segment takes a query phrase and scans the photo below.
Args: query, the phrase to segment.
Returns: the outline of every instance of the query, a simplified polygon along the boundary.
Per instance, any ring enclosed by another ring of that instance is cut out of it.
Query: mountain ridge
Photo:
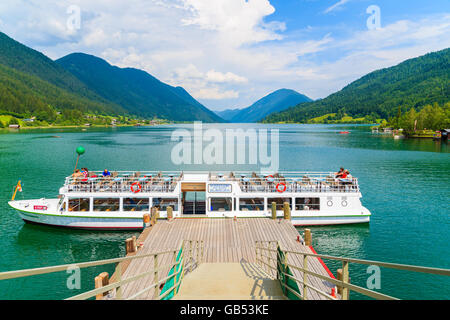
[[[263,97],[255,102],[251,106],[241,109],[229,109],[217,112],[220,115],[230,122],[237,123],[258,122],[271,113],[284,110],[292,106],[302,103],[312,101],[310,98],[294,90],[284,88],[272,92]]]
[[[396,115],[398,107],[413,108],[420,108],[428,104],[437,103],[441,105],[449,101],[450,97],[450,48],[403,61],[395,66],[374,71],[352,82],[339,91],[334,93],[323,99],[295,106],[281,112],[271,114],[262,121],[265,122],[306,122],[310,119],[330,114],[346,114],[357,118],[371,115],[372,118],[380,118],[387,119]]]
[[[188,121],[221,122],[225,121],[196,100],[182,87],[173,87],[162,82],[145,71],[133,68],[119,68],[98,57],[81,53],[71,54],[54,61],[42,53],[19,42],[0,32],[0,113],[14,115],[18,117],[27,117],[39,114],[39,121],[54,122],[64,110],[65,120],[59,118],[58,123],[69,123],[85,121],[83,115],[94,114],[106,116],[120,116],[156,117],[176,121]],[[78,66],[76,59],[72,62],[69,57],[81,57],[89,57],[88,69],[95,70],[84,70],[82,65]],[[69,67],[62,62],[68,62]],[[95,73],[100,70],[99,74]]]
[[[80,80],[85,83],[96,93],[106,99],[122,106],[131,113],[149,117],[155,116],[177,121],[188,121],[199,120],[207,122],[223,122],[223,120],[196,100],[182,87],[173,87],[159,80],[150,74],[142,70],[133,68],[121,68],[112,65],[103,59],[95,56],[82,53],[73,53],[56,60],[56,62],[74,75]]]

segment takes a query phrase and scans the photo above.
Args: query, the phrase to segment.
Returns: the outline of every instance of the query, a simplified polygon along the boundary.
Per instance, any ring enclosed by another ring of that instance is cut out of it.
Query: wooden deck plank
[[[266,218],[228,219],[223,218],[213,219],[205,219],[176,219],[170,222],[166,221],[160,221],[147,232],[143,247],[136,253],[139,255],[168,250],[177,250],[182,240],[204,240],[204,262],[256,262],[255,241],[277,241],[282,248],[302,252],[311,252],[310,248],[302,245],[296,240],[299,233],[288,220],[273,220]],[[150,257],[131,261],[123,274],[124,279],[153,269],[154,259]],[[153,274],[138,281],[122,286],[123,297],[126,298],[153,283]],[[332,291],[329,283],[316,277],[308,276],[308,282],[328,293]],[[326,276],[329,275],[317,258],[309,258],[308,268]],[[299,255],[289,254],[288,259],[289,263],[303,267],[303,256]],[[168,254],[158,258],[161,266],[172,263],[173,255]],[[314,299],[325,299],[312,289],[308,289],[308,297]],[[142,295],[139,299],[149,299],[153,298],[153,289]],[[302,280],[304,275],[300,271],[293,269],[294,275]],[[160,279],[166,276],[170,268],[166,268],[159,273]],[[276,253],[264,252],[266,256],[276,257]],[[276,275],[274,271],[264,268],[269,273]],[[195,262],[197,258],[197,252],[193,251]],[[188,253],[186,248],[186,259]],[[303,287],[299,284],[300,290]]]

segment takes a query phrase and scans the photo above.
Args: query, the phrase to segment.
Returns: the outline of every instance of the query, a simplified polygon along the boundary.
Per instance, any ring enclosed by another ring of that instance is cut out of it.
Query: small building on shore
[[[18,124],[11,124],[10,123],[9,128],[19,129],[20,127],[20,125]]]
[[[441,135],[441,139],[444,140],[448,140],[448,137],[450,133],[450,129],[442,129],[441,131],[440,129]]]

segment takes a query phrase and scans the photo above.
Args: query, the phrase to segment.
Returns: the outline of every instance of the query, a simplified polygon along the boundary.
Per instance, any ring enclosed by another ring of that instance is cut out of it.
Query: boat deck
[[[149,254],[178,248],[182,240],[204,240],[204,263],[256,263],[255,241],[278,241],[282,249],[311,253],[311,248],[303,245],[298,232],[289,220],[273,220],[265,218],[221,219],[199,219],[176,219],[172,221],[160,221],[150,228],[145,229],[138,241],[143,243],[143,247],[137,251],[137,255]],[[154,265],[154,257],[132,260],[128,265],[122,265],[123,274],[122,279],[126,279],[152,269]],[[153,283],[153,273],[139,281],[132,282],[122,287],[122,297],[126,300]],[[308,275],[308,283],[326,293],[330,293],[334,285],[321,279]],[[309,258],[309,269],[328,277],[329,273],[317,258]],[[302,267],[303,263],[303,256],[295,255],[289,255],[288,260],[291,264]],[[173,260],[173,255],[162,255],[158,260],[158,265],[169,265]],[[320,300],[325,298],[313,290],[308,289],[308,299]],[[154,295],[154,289],[150,289],[135,299],[152,299]],[[160,271],[158,278],[161,279],[168,275],[169,268],[165,268]],[[303,273],[294,269],[292,271],[297,278],[302,279]],[[277,275],[267,267],[266,272]],[[268,256],[267,252],[262,254]],[[302,288],[301,283],[298,288]]]
[[[200,182],[216,184],[226,183],[231,184],[237,183],[241,192],[246,193],[262,192],[267,193],[280,193],[278,186],[282,186],[283,192],[336,192],[355,193],[359,192],[358,179],[354,177],[342,178],[335,178],[335,174],[331,172],[325,173],[292,172],[276,173],[269,175],[259,175],[254,172],[231,172],[227,174],[211,172],[207,173],[199,172],[192,173],[186,172],[113,172],[108,176],[103,177],[101,171],[93,171],[87,176],[80,175],[67,177],[61,193],[117,193],[126,192],[131,193],[133,187],[139,185],[139,192],[148,193],[172,193],[178,190],[177,186],[182,182]]]

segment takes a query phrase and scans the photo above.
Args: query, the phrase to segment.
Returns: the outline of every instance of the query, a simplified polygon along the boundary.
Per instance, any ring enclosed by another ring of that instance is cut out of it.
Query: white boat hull
[[[353,217],[344,217],[334,216],[332,217],[317,217],[313,218],[309,217],[292,217],[291,221],[294,226],[312,226],[333,225],[353,224],[366,223],[370,223],[370,216]]]
[[[70,228],[79,229],[108,230],[138,230],[143,228],[143,220],[142,216],[130,217],[91,217],[87,215],[71,216],[54,211],[54,206],[57,205],[57,200],[26,200],[24,201],[10,201],[9,205],[18,211],[18,213],[21,219],[28,223]],[[35,207],[46,207],[46,210],[36,210]]]
[[[37,214],[20,212],[19,215],[26,223],[39,224],[60,227],[64,227],[76,229],[112,230],[139,230],[143,228],[143,223],[142,219],[124,219],[116,218],[112,219],[104,218],[74,217],[69,217],[63,216],[59,217],[51,216],[45,216]]]
[[[39,200],[12,201],[8,204],[18,211],[20,218],[29,223],[79,229],[108,230],[139,230],[143,228],[143,213],[139,214],[134,214],[134,217],[124,216],[123,214],[107,216],[100,216],[92,212],[71,214],[60,213],[56,210],[58,199],[49,200],[41,199]],[[320,212],[306,213],[293,212],[291,219],[293,226],[308,226],[331,225],[366,223],[370,222],[370,211],[363,207],[363,210],[358,214],[347,214],[343,212],[336,214],[320,214]],[[253,213],[233,212],[229,212],[215,218],[271,218],[270,211],[262,215]],[[175,214],[176,218],[192,218],[192,215],[183,215]],[[197,218],[212,218],[208,214],[194,217]],[[277,219],[283,219],[283,212],[278,212]],[[166,218],[162,211],[161,218]],[[45,210],[37,209],[43,207],[47,208]]]

